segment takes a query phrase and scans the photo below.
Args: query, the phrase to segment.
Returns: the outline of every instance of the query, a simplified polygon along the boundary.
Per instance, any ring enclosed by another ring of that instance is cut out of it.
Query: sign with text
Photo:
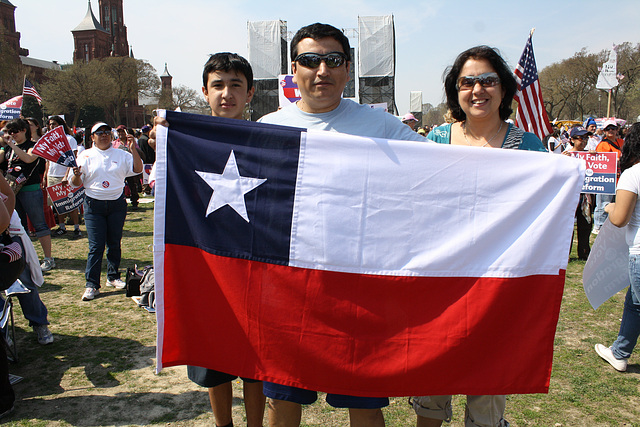
[[[617,177],[617,153],[603,153],[574,152],[570,152],[570,156],[584,160],[586,164],[586,174],[584,184],[582,189],[582,193],[599,194],[615,194]]]
[[[59,215],[71,212],[80,206],[84,200],[85,191],[83,186],[73,188],[69,185],[65,183],[62,183],[47,187],[47,191],[52,201],[54,208]]]
[[[63,126],[59,126],[44,134],[35,145],[33,149],[33,153],[41,157],[66,167],[73,167],[77,166],[75,156],[69,144],[68,139],[64,131]]]
[[[11,98],[3,103],[0,104],[0,120],[11,120],[17,118],[19,118],[21,111],[23,99],[22,95]]]

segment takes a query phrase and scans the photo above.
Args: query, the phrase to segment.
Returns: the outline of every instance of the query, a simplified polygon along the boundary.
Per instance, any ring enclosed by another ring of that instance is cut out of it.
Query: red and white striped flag
[[[527,41],[526,45],[515,71],[516,79],[518,83],[518,90],[514,98],[518,104],[515,123],[520,128],[526,131],[533,133],[541,139],[547,135],[552,133],[553,129],[549,121],[543,100],[540,86],[532,43],[533,30],[532,30]]]
[[[40,105],[42,104],[42,98],[36,90],[32,83],[30,82],[25,78],[24,82],[23,91],[23,96],[25,95],[29,95],[35,97]]]

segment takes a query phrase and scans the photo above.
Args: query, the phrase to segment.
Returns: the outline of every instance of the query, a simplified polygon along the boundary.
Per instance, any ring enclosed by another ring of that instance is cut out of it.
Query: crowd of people
[[[619,371],[623,371],[640,332],[640,279],[637,272],[639,215],[635,209],[639,187],[637,164],[640,160],[640,129],[635,124],[624,141],[624,131],[616,121],[605,121],[599,130],[594,118],[568,129],[558,128],[543,141],[533,134],[520,129],[508,120],[517,86],[513,73],[497,50],[486,46],[477,46],[460,53],[443,77],[448,112],[444,125],[422,126],[413,114],[408,113],[399,120],[390,114],[342,98],[352,62],[349,40],[338,28],[317,23],[299,29],[291,41],[291,68],[302,97],[298,102],[262,117],[259,122],[311,129],[333,131],[362,136],[477,147],[536,151],[570,155],[576,151],[615,152],[622,156],[621,167],[623,173],[615,203],[612,195],[582,194],[576,210],[579,259],[589,257],[589,236],[597,233],[608,215],[615,226],[632,223],[636,234],[630,237],[630,266],[633,270],[619,337],[612,347],[596,346],[596,352]],[[77,156],[77,166],[68,168],[45,160],[33,154],[33,147],[43,131],[37,118],[17,119],[2,123],[0,166],[4,175],[21,174],[27,179],[15,197],[15,234],[32,230],[42,249],[45,259],[34,269],[33,256],[23,282],[32,292],[20,299],[25,315],[38,333],[38,341],[45,345],[54,340],[47,326],[46,308],[39,298],[37,287],[42,284],[42,274],[56,267],[51,247],[51,237],[67,235],[67,215],[73,225],[72,237],[83,238],[80,226],[84,219],[89,249],[85,273],[86,286],[81,300],[90,301],[100,294],[102,261],[106,246],[107,270],[106,286],[122,288],[126,285],[120,278],[121,240],[128,207],[125,194],[129,196],[132,210],[138,206],[139,192],[152,190],[139,179],[144,163],[155,163],[155,135],[157,126],[171,126],[165,120],[156,118],[153,129],[147,124],[137,133],[123,125],[115,127],[100,121],[87,130],[87,137],[75,138],[62,117],[52,115],[46,124],[48,130],[62,125],[70,146]],[[202,90],[214,116],[240,120],[255,92],[251,64],[236,53],[212,54],[204,66]],[[262,426],[266,406],[269,425],[276,427],[300,426],[303,406],[317,401],[316,391],[242,377],[248,427]],[[238,375],[190,365],[187,370],[189,379],[207,389],[216,426],[232,426],[232,382]],[[334,408],[348,408],[351,426],[385,426],[382,408],[390,404],[387,397],[369,397],[328,394],[326,400]],[[467,396],[465,426],[509,426],[504,417],[506,395]],[[47,212],[52,206],[42,188],[65,182],[73,188],[85,186],[84,206],[47,223]],[[415,396],[410,401],[419,427],[438,426],[452,418],[450,395],[438,396]],[[7,202],[0,203],[12,209],[11,194],[6,194]],[[90,147],[82,145],[84,139],[91,141]],[[4,407],[0,395],[0,416]],[[0,190],[8,188],[1,180]]]

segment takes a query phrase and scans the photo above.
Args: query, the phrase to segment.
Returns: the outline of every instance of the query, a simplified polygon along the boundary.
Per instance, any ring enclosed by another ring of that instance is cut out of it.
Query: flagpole
[[[610,115],[611,101],[611,97],[612,89],[609,89],[608,92],[608,101],[607,114],[607,118],[611,117]]]

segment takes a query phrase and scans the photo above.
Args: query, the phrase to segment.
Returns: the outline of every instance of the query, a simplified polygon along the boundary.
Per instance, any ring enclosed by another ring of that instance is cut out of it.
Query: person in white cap
[[[143,169],[143,163],[136,149],[134,135],[127,135],[127,142],[130,152],[113,148],[112,144],[113,136],[111,127],[107,123],[99,122],[91,128],[91,136],[93,147],[82,152],[77,159],[78,166],[73,168],[71,183],[75,188],[84,185],[85,189],[84,211],[89,249],[85,272],[86,286],[82,301],[93,300],[99,293],[103,253],[106,245],[107,249],[107,280],[106,285],[122,289],[126,285],[120,278],[118,269],[121,261],[121,239],[128,206],[124,194],[125,178],[139,174]]]

